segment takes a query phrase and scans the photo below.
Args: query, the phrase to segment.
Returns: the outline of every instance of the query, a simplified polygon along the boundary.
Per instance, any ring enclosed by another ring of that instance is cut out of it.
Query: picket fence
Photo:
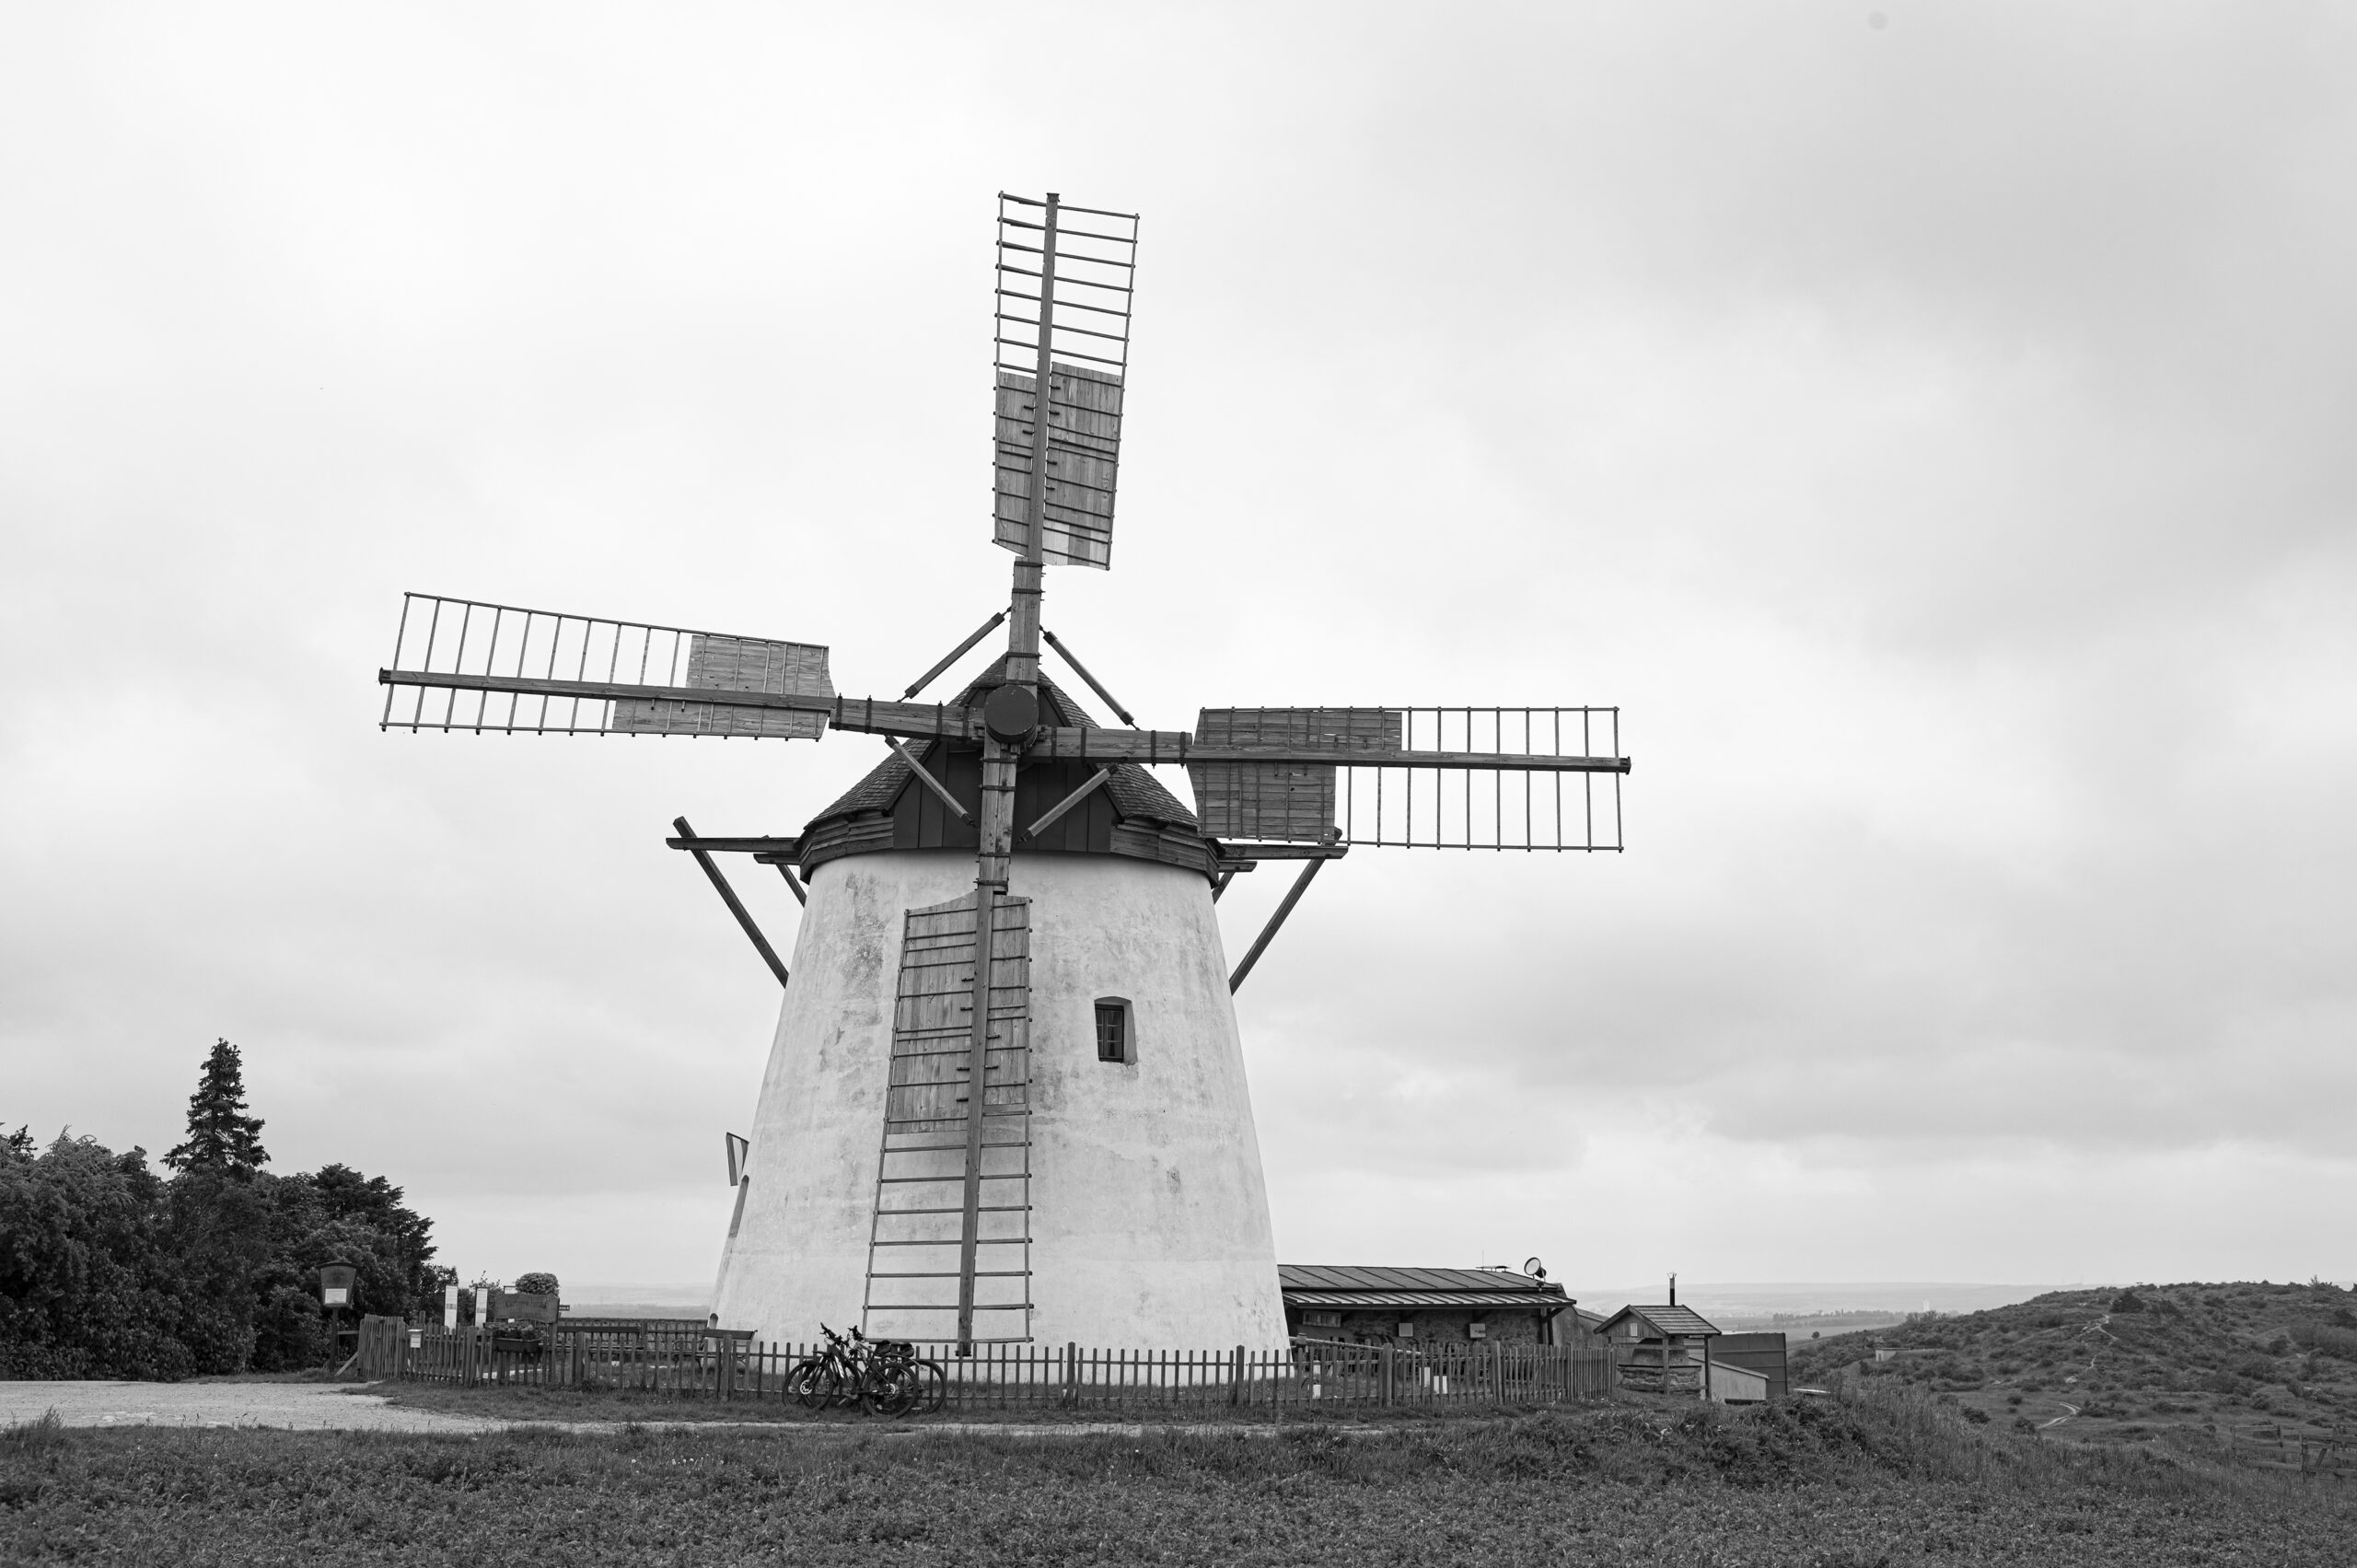
[[[1419,1347],[1298,1342],[1281,1349],[1207,1351],[1109,1350],[1078,1346],[980,1344],[965,1358],[946,1344],[920,1344],[918,1354],[939,1362],[946,1375],[946,1410],[953,1412],[1021,1410],[1275,1410],[1283,1407],[1538,1405],[1607,1398],[1618,1385],[1609,1351],[1493,1342]],[[394,1318],[366,1318],[353,1369],[365,1378],[579,1389],[623,1389],[724,1400],[783,1400],[787,1372],[819,1346],[763,1344],[743,1331],[714,1330],[688,1321],[565,1321],[537,1335],[479,1328],[412,1327]]]

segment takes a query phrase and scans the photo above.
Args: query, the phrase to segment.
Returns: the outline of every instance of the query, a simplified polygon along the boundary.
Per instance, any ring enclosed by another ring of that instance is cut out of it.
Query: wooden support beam
[[[1222,841],[1217,846],[1221,862],[1237,861],[1338,859],[1349,854],[1349,844],[1319,842],[1232,842]]]
[[[1112,775],[1109,767],[1098,771],[1036,820],[1025,832],[1025,838],[1035,838],[1043,830],[1060,819],[1106,784]]]
[[[970,826],[976,825],[977,820],[938,779],[928,771],[899,738],[888,738],[888,744],[909,766],[918,780],[927,786],[959,820]]]
[[[1326,861],[1322,858],[1309,861],[1232,976],[1230,983],[1231,994],[1238,989]]]
[[[1099,698],[1109,705],[1124,725],[1135,726],[1135,720],[1132,714],[1052,632],[1042,628],[1043,637]]]
[[[833,727],[866,733],[925,738],[975,738],[981,732],[979,713],[947,706],[872,698],[852,698],[602,681],[389,669],[379,669],[379,684],[563,697],[597,701],[675,702],[728,707],[824,714]]]
[[[776,866],[799,903],[807,906],[807,889],[791,865],[782,858],[769,862]]]
[[[1243,865],[1224,865],[1214,881],[1211,895],[1213,901],[1216,903],[1238,871],[1250,868],[1249,862]]]
[[[912,699],[923,689],[1006,620],[1008,612],[1001,610],[910,686],[903,693],[903,700]]]
[[[1047,726],[1026,754],[1030,761],[1129,761],[1151,765],[1222,762],[1520,772],[1629,773],[1632,769],[1628,758],[1415,749],[1380,745],[1319,746],[1282,743],[1214,743],[1199,741],[1186,732]]]
[[[790,983],[789,972],[707,851],[691,846],[696,837],[687,819],[683,817],[675,819],[673,826],[693,856],[783,988]]]
[[[752,837],[673,837],[666,840],[668,848],[712,853],[742,853],[759,855],[798,854],[799,839],[795,837],[758,836]]]
[[[1631,761],[1624,757],[1433,750],[1378,746],[1204,743],[1186,732],[1086,727],[1047,727],[1025,754],[1029,761],[1132,761],[1150,765],[1221,762],[1549,772],[1631,773]],[[909,738],[979,739],[982,732],[980,710],[870,698],[829,697],[610,682],[379,669],[379,683],[614,701],[662,701],[823,714],[835,728]]]

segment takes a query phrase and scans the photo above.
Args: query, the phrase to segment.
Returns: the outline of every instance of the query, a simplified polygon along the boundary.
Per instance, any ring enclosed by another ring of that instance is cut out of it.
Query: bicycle
[[[827,1342],[824,1349],[797,1362],[787,1373],[784,1391],[807,1409],[825,1409],[838,1402],[856,1402],[861,1381],[861,1355],[850,1341],[822,1323],[819,1328]],[[860,1337],[860,1330],[854,1328],[852,1336]]]
[[[859,1406],[871,1413],[891,1417],[911,1412],[927,1413],[943,1408],[946,1393],[946,1372],[936,1361],[917,1359],[912,1342],[894,1340],[869,1341],[856,1326],[845,1337],[821,1323],[826,1349],[798,1362],[787,1374],[784,1390],[806,1408],[825,1409],[838,1403]]]
[[[946,1370],[936,1361],[917,1358],[913,1343],[903,1341],[872,1341],[862,1388],[864,1402],[870,1412],[887,1417],[938,1411],[946,1401]]]

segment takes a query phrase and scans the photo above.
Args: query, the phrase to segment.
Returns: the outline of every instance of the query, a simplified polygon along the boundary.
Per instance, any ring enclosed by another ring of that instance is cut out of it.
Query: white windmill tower
[[[386,728],[818,738],[828,726],[884,736],[891,755],[795,837],[701,838],[681,819],[672,844],[693,853],[785,990],[749,1139],[728,1140],[735,1202],[717,1287],[720,1319],[783,1342],[859,1311],[869,1333],[953,1343],[1075,1340],[1108,1345],[1276,1344],[1285,1331],[1233,994],[1325,861],[1358,846],[1554,851],[1620,849],[1618,709],[1389,706],[1203,709],[1193,732],[1143,729],[1040,621],[1046,565],[1109,566],[1137,232],[1136,216],[1044,201],[1001,196],[998,227],[995,541],[1015,552],[1013,600],[894,701],[836,695],[825,647],[409,595],[387,684]],[[806,904],[790,969],[765,940],[711,856],[727,851],[775,865]],[[1213,909],[1232,877],[1274,859],[1306,863],[1274,915],[1231,973]],[[1007,652],[952,702],[919,703],[921,691],[1004,623]],[[1128,727],[1101,726],[1039,670],[1044,640]],[[1189,812],[1147,769],[1184,766],[1198,804]]]

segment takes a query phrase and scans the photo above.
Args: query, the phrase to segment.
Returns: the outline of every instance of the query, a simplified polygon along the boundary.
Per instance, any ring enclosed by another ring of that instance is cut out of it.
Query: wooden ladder
[[[888,1085],[882,1123],[862,1324],[868,1336],[942,1342],[957,1338],[966,1206],[968,1123],[976,1103],[967,1082],[977,942],[975,900],[971,896],[906,913],[897,993]],[[973,1288],[973,1341],[1023,1343],[1030,1339],[1028,1016],[1028,900],[995,899],[989,981],[989,1038],[981,1109],[982,1127]]]

